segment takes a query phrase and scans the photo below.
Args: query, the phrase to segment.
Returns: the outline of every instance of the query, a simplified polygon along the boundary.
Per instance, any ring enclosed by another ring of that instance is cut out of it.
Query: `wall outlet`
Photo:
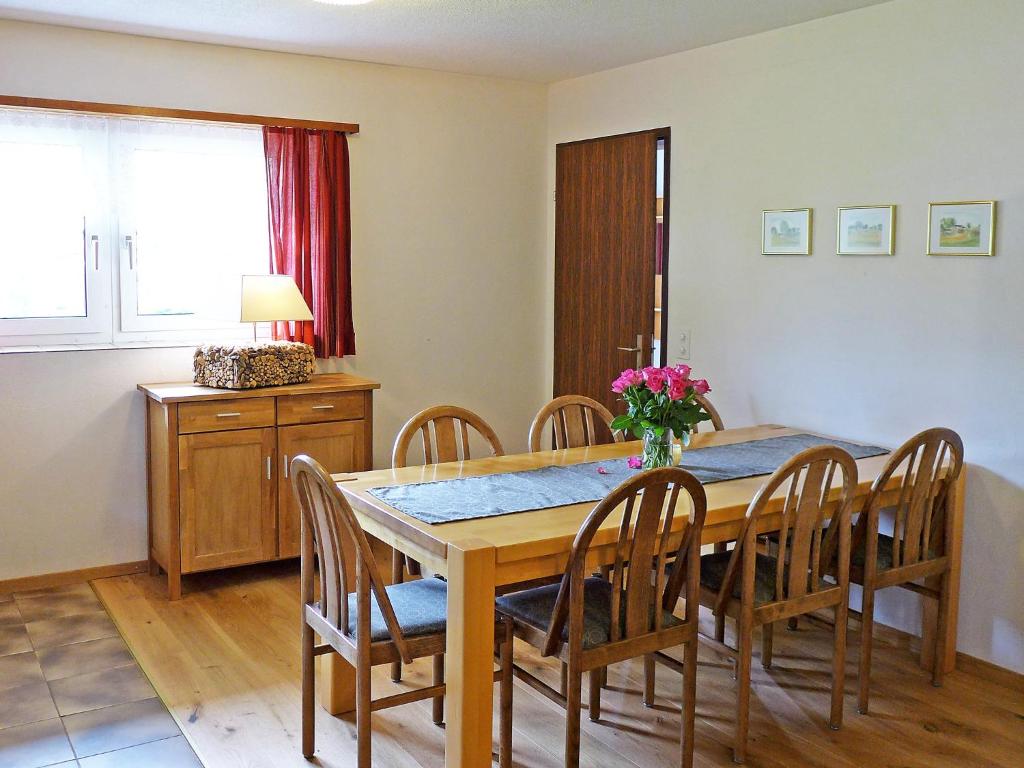
[[[687,361],[690,359],[691,340],[691,334],[689,330],[682,330],[679,337],[678,357],[680,360]]]

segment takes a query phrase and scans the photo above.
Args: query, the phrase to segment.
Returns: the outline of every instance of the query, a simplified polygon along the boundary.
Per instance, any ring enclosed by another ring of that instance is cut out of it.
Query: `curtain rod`
[[[177,119],[226,123],[325,130],[359,134],[359,124],[253,115],[155,107],[149,107],[104,103],[0,95],[0,106],[7,106],[118,115]]]

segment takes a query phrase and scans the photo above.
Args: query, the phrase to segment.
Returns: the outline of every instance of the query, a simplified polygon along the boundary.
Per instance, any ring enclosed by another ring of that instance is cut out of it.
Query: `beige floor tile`
[[[64,724],[79,761],[86,757],[181,735],[178,727],[161,702],[156,698],[143,701],[109,707],[73,715],[63,718]],[[150,767],[150,762],[139,760],[131,765]]]
[[[49,686],[59,712],[63,716],[155,697],[156,693],[139,667],[134,664],[91,673],[82,674],[51,681]]]
[[[95,612],[47,620],[32,622],[26,625],[35,650],[118,635],[117,630],[105,611],[101,610]]]
[[[134,660],[126,645],[120,637],[109,637],[89,641],[43,649],[36,653],[46,679],[52,681],[87,672],[96,672],[133,664]]]
[[[0,657],[11,654],[21,653],[32,650],[32,645],[25,626],[21,625],[11,625],[9,626],[0,626]]]
[[[88,593],[70,592],[60,592],[25,598],[16,597],[16,604],[22,618],[25,623],[99,611],[104,609],[102,605],[90,589]]]
[[[37,681],[5,690],[0,695],[0,728],[8,728],[53,718],[58,714],[46,683]]]
[[[80,761],[81,768],[137,768],[142,765],[148,768],[203,768],[183,736],[177,737],[87,758]]]
[[[0,603],[0,626],[24,624],[26,620],[22,617],[17,604],[13,601]]]
[[[64,594],[68,594],[91,595],[95,594],[89,584],[85,582],[80,582],[72,584],[40,588],[39,589],[22,591],[14,594],[14,599],[27,599],[45,595]]]
[[[43,674],[35,654],[30,652],[4,656],[0,656],[0,691],[16,687],[43,680]],[[0,694],[0,701],[4,700],[2,694]]]
[[[0,764],[6,768],[40,768],[44,766],[75,766],[74,754],[60,719],[54,718],[43,721],[0,730]]]

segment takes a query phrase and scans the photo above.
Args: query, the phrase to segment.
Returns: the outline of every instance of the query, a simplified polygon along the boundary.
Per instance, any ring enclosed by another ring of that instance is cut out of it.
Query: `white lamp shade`
[[[293,278],[287,275],[242,275],[241,307],[240,322],[260,322],[297,320],[312,321],[313,317]]]

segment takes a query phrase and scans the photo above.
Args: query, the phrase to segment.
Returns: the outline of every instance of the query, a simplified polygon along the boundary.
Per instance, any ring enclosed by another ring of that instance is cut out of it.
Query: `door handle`
[[[287,454],[283,454],[283,475],[286,480],[289,476],[289,458]]]
[[[272,460],[270,455],[265,458],[266,470],[266,480],[272,480],[271,470],[271,466]]]
[[[636,354],[636,368],[639,369],[643,367],[643,355],[644,349],[643,334],[637,334],[636,339],[636,346],[630,347],[618,347],[617,350]]]

